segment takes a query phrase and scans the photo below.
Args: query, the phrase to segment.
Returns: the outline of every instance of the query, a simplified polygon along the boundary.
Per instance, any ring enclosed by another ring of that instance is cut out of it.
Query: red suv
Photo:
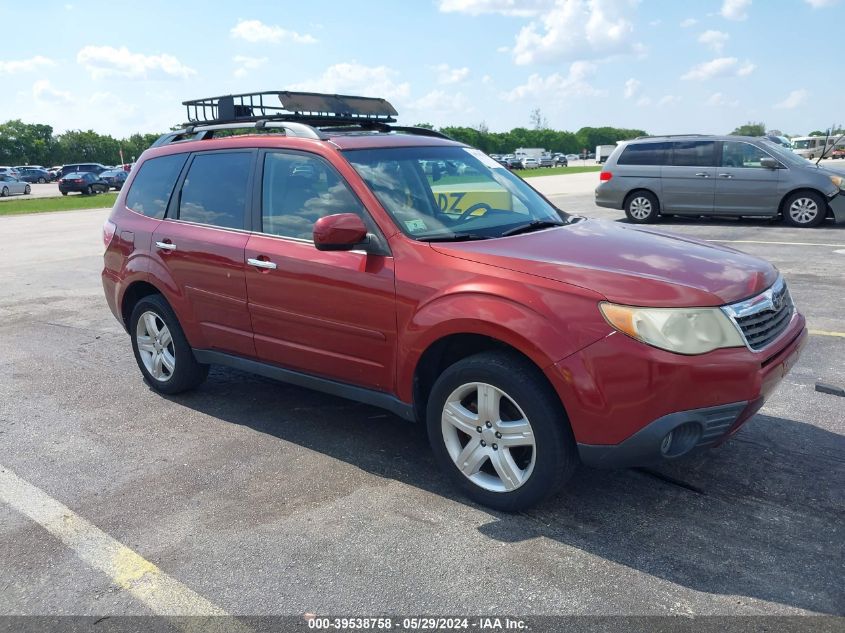
[[[807,338],[804,319],[796,310],[783,279],[771,264],[736,251],[635,226],[569,216],[484,153],[427,130],[390,126],[396,111],[384,100],[275,91],[187,102],[192,125],[163,137],[137,161],[105,227],[104,291],[111,310],[129,332],[138,366],[150,387],[170,395],[198,386],[212,364],[226,365],[388,409],[403,418],[426,424],[435,459],[471,499],[502,510],[523,509],[561,488],[578,463],[604,467],[640,465],[675,458],[723,442],[749,419],[795,362]],[[247,127],[266,133],[212,138],[216,129]]]

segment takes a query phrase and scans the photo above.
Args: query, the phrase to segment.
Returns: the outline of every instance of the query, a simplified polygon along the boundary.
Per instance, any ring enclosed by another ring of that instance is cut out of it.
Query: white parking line
[[[187,631],[251,631],[226,612],[165,573],[155,565],[104,532],[43,491],[22,479],[9,469],[0,465],[0,500],[35,522],[72,549],[81,560],[110,577],[114,583],[150,608],[157,615],[172,617],[176,626]],[[185,618],[175,616],[196,616]]]
[[[708,242],[731,243],[739,243],[758,244],[779,245],[809,246],[839,248],[845,247],[845,244],[806,243],[800,242],[769,241],[749,240],[735,240],[713,239],[703,240]]]

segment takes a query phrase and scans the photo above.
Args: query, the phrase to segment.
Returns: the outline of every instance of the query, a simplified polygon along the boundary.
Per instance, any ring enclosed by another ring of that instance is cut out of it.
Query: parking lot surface
[[[500,514],[465,502],[435,468],[423,432],[383,411],[227,369],[213,369],[208,381],[195,392],[166,399],[143,385],[127,337],[106,307],[99,278],[102,248],[100,228],[109,210],[0,218],[0,367],[0,497],[0,581],[0,614],[144,615],[162,610],[161,601],[145,600],[119,560],[98,560],[109,550],[92,546],[91,538],[56,537],[81,524],[80,533],[106,536],[137,554],[164,578],[196,597],[178,613],[218,609],[233,614],[509,613],[514,614],[845,614],[845,398],[814,391],[817,380],[845,387],[845,226],[802,230],[767,221],[673,220],[654,228],[713,241],[772,260],[783,273],[813,333],[801,359],[762,411],[727,444],[705,455],[652,470],[580,471],[563,495],[523,515]],[[585,173],[583,180],[531,182],[567,211],[619,221],[623,213],[594,207],[591,196],[598,175]],[[14,481],[26,492],[19,504],[56,503],[59,526],[51,532],[9,501]]]

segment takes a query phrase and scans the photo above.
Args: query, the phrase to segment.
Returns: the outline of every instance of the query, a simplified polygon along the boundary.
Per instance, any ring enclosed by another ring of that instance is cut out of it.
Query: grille
[[[794,307],[791,297],[784,281],[780,278],[771,288],[760,295],[742,303],[729,306],[728,311],[740,329],[749,347],[756,351],[763,349],[771,343],[786,330],[794,313]]]

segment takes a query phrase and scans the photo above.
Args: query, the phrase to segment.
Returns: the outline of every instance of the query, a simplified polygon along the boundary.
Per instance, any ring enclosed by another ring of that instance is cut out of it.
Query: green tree
[[[14,165],[33,164],[50,165],[51,154],[55,143],[51,126],[39,124],[27,124],[18,119],[0,124],[0,164]]]
[[[762,122],[747,122],[747,123],[736,128],[731,133],[731,135],[750,136],[761,136],[765,135],[766,125]]]
[[[825,136],[828,134],[827,133],[823,131],[816,130],[809,133],[808,136]]]

